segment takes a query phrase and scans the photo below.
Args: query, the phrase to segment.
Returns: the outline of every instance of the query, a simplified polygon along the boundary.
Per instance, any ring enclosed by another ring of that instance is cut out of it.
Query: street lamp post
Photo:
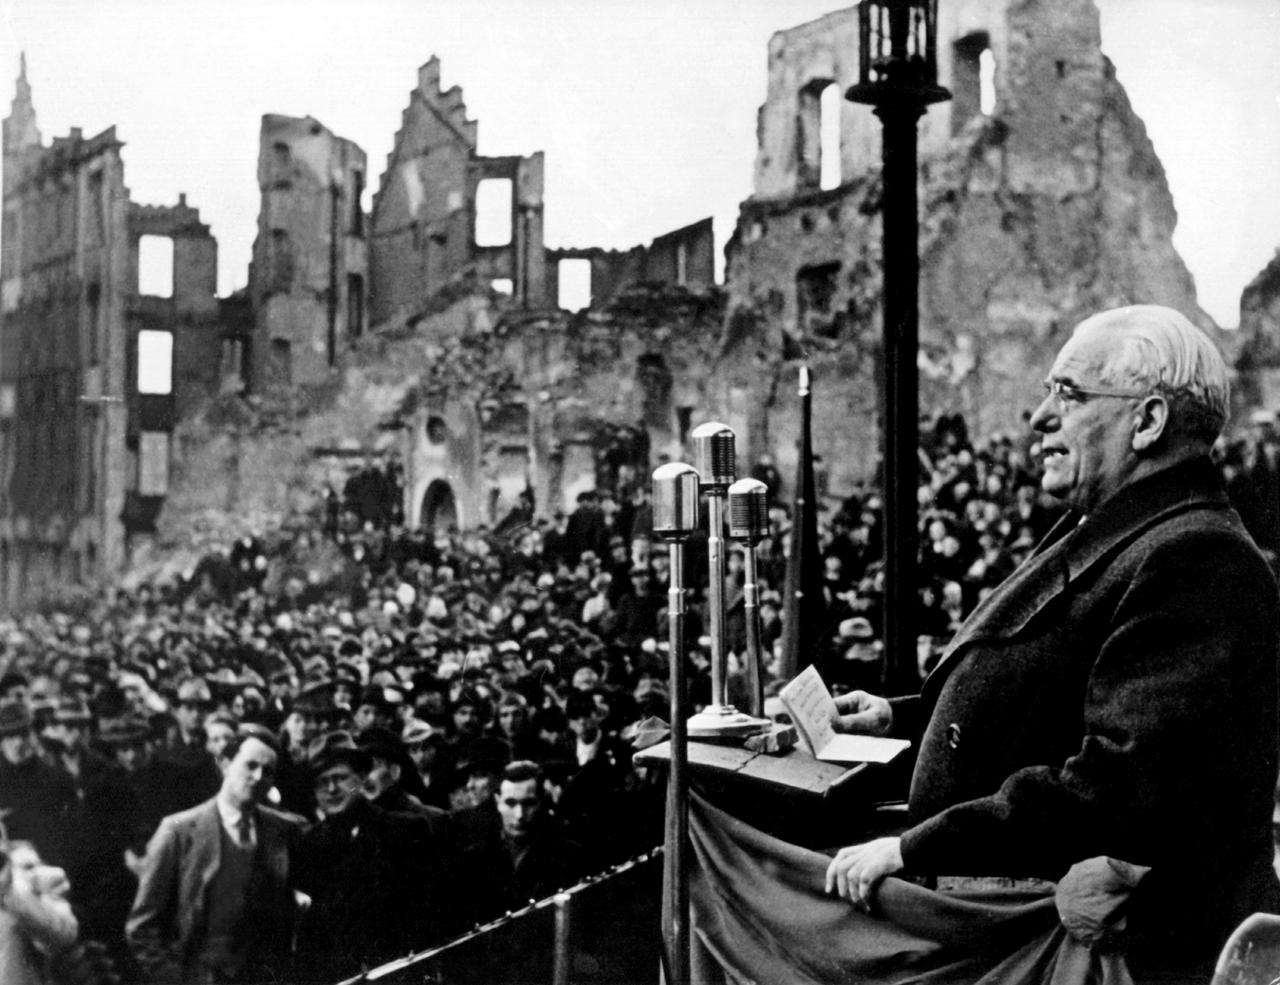
[[[845,93],[849,101],[871,105],[882,123],[882,287],[885,400],[883,423],[886,582],[883,631],[886,650],[886,685],[891,694],[914,692],[919,684],[915,653],[917,595],[918,301],[917,123],[928,105],[952,98],[950,92],[937,84],[937,0],[863,0],[859,7],[859,82]]]

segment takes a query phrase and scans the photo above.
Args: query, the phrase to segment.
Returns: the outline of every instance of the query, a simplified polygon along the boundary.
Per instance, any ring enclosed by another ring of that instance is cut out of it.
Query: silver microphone
[[[691,434],[694,450],[696,467],[705,490],[718,489],[722,491],[736,479],[735,432],[725,424],[713,421],[702,424],[695,428]]]
[[[728,487],[729,537],[753,546],[769,535],[768,501],[768,488],[762,481],[744,477]]]
[[[694,468],[684,463],[676,462],[664,464],[654,471],[652,477],[652,531],[659,538],[665,540],[684,540],[697,531],[699,519],[699,474]]]

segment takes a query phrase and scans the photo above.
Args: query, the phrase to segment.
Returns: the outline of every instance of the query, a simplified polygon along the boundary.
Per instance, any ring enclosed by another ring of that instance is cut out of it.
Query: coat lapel
[[[198,925],[198,912],[204,912],[208,887],[218,872],[221,860],[221,821],[215,799],[210,799],[196,818],[193,846],[198,854],[198,870],[196,890],[192,902],[197,913],[193,913],[193,922]]]

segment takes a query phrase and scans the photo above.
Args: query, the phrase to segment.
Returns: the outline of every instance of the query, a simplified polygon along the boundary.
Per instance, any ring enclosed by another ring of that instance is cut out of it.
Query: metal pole
[[[685,649],[686,602],[683,575],[685,560],[683,543],[673,541],[669,546],[671,580],[668,595],[669,674],[671,695],[671,748],[668,801],[675,811],[672,841],[667,850],[671,852],[671,870],[673,874],[672,935],[671,985],[687,985],[690,981],[690,947],[688,858],[688,781],[687,722],[688,718]]]
[[[917,122],[924,110],[917,100],[905,97],[887,101],[875,109],[883,124],[882,158],[883,204],[882,218],[884,347],[886,373],[884,458],[885,486],[885,557],[886,565],[884,638],[886,657],[886,687],[890,694],[912,693],[920,687],[915,660],[915,631],[917,600],[917,563],[918,320]]]
[[[559,893],[554,896],[555,915],[554,944],[553,985],[568,985],[571,965],[571,896],[567,893]]]
[[[666,887],[670,927],[664,927],[667,972],[673,985],[688,985],[690,978],[690,948],[688,855],[688,707],[685,656],[686,597],[685,586],[685,542],[697,530],[699,506],[699,473],[685,463],[668,463],[653,472],[653,533],[668,542],[670,578],[668,597],[669,672],[670,689],[670,767],[668,778],[666,845],[668,876]]]
[[[747,672],[750,705],[748,709],[749,714],[760,718],[764,712],[763,679],[763,657],[760,637],[757,565],[755,546],[748,546],[745,553],[744,613],[746,624],[746,650],[745,661]]]

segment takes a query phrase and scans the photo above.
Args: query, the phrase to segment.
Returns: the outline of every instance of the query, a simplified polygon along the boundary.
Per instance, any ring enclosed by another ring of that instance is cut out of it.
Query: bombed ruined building
[[[376,327],[403,323],[467,293],[493,291],[518,307],[535,310],[559,308],[566,271],[576,273],[584,300],[599,307],[637,282],[704,287],[714,284],[714,248],[710,218],[657,237],[649,245],[620,250],[586,247],[545,248],[543,240],[544,155],[487,157],[477,154],[478,122],[469,118],[460,87],[440,90],[440,63],[434,56],[422,66],[374,200],[370,224],[371,323]],[[500,220],[481,234],[481,196],[484,189]]]
[[[355,143],[336,136],[314,119],[268,114],[261,119],[258,174],[261,205],[249,276],[249,300],[255,318],[251,338],[242,340],[238,360],[243,389],[266,395],[323,383],[340,363],[341,353],[366,330],[369,266],[365,216],[360,203],[365,185],[366,155]]]
[[[374,255],[371,303],[375,325],[422,312],[445,287],[473,288],[499,282],[520,304],[540,306],[545,296],[545,261],[542,242],[543,157],[540,151],[528,157],[481,157],[476,153],[478,124],[468,118],[460,87],[441,92],[438,60],[432,57],[421,69],[374,200],[371,221],[371,249]],[[509,183],[510,231],[508,242],[496,245],[476,244],[476,202],[480,184],[489,180]]]
[[[177,415],[217,387],[220,306],[214,295],[217,244],[183,197],[175,207],[149,207],[130,202],[114,127],[87,139],[78,128],[46,145],[38,130],[24,56],[9,116],[3,126],[4,183],[3,258],[0,262],[0,602],[10,606],[68,584],[114,575],[126,564],[133,537],[148,534],[168,489],[172,431]],[[140,254],[153,244],[167,259],[167,283],[142,293]],[[150,372],[153,354],[161,354],[156,375]]]
[[[1170,242],[1177,217],[1161,163],[1101,47],[1099,16],[1093,0],[950,0],[938,9],[939,80],[955,98],[930,108],[919,124],[921,412],[962,411],[976,434],[1023,429],[1022,413],[1038,403],[1038,378],[1075,323],[1095,311],[1127,303],[1161,303],[1180,309],[1207,330],[1218,331],[1198,306],[1191,276]],[[760,111],[754,195],[742,204],[737,228],[726,250],[730,326],[747,324],[766,335],[775,371],[794,379],[793,358],[803,355],[813,367],[818,395],[813,440],[831,459],[833,492],[843,491],[874,472],[878,434],[880,334],[880,126],[871,109],[839,98],[858,79],[856,7],[774,34],[768,49],[768,95]],[[743,359],[741,372],[724,371],[725,420],[748,431],[752,447],[774,450],[790,476],[797,411],[788,386],[775,407],[750,383],[751,363]],[[823,112],[838,113],[839,147],[822,146]]]

